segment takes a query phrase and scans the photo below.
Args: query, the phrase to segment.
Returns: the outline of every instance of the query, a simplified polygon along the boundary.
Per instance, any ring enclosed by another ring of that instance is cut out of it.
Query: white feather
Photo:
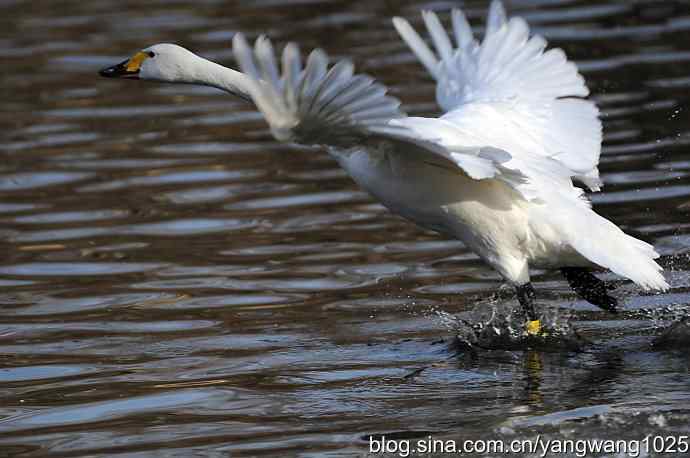
[[[487,21],[487,25],[486,34],[490,35],[497,32],[506,22],[506,13],[501,1],[497,0],[492,0],[489,10]]]
[[[447,113],[443,118],[456,120],[466,116],[468,105],[494,105],[497,109],[492,117],[496,125],[508,124],[514,136],[520,136],[519,131],[525,131],[537,146],[532,150],[560,161],[571,170],[571,177],[585,183],[591,190],[598,190],[600,186],[597,167],[601,149],[601,123],[598,117],[599,113],[594,103],[573,97],[586,97],[589,92],[574,63],[568,62],[562,50],[554,49],[544,52],[546,41],[540,36],[529,37],[529,27],[521,17],[508,20],[501,2],[496,0],[491,5],[484,39],[479,47],[471,38],[471,31],[461,11],[453,9],[452,16],[454,33],[459,47],[449,53],[446,44],[450,42],[436,15],[431,12],[424,12],[424,21],[439,53],[438,58],[404,19],[396,19],[396,28],[437,81],[437,102]]]
[[[280,140],[308,143],[337,143],[344,138],[369,134],[379,129],[385,129],[389,120],[404,116],[399,109],[400,101],[386,95],[387,89],[366,75],[353,75],[353,65],[347,61],[339,62],[329,68],[327,55],[319,49],[310,52],[303,70],[298,47],[288,43],[282,54],[282,75],[280,75],[271,43],[263,36],[257,39],[253,53],[242,33],[237,33],[233,39],[233,50],[242,70],[248,78],[247,91],[267,120],[275,137]]]

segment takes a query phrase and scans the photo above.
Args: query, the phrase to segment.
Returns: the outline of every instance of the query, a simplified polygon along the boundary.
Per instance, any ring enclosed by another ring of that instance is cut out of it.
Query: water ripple
[[[393,215],[361,190],[322,148],[275,143],[263,118],[250,104],[211,88],[100,79],[96,72],[155,42],[177,42],[218,62],[236,68],[230,41],[238,30],[253,38],[268,33],[278,50],[292,39],[306,50],[322,46],[334,59],[349,56],[359,69],[384,82],[413,115],[436,115],[433,81],[398,37],[388,18],[400,14],[422,27],[421,8],[437,10],[447,27],[455,1],[375,2],[360,0],[113,2],[63,2],[52,8],[15,1],[2,2],[5,36],[1,39],[3,102],[0,178],[0,348],[0,455],[17,456],[356,456],[366,454],[369,437],[501,438],[554,437],[564,431],[581,438],[686,434],[690,418],[687,390],[687,351],[676,337],[686,328],[673,322],[688,314],[690,283],[690,185],[688,88],[690,84],[690,7],[684,2],[531,0],[504,2],[579,64],[604,119],[603,192],[590,194],[596,210],[630,232],[655,245],[673,290],[655,295],[625,283],[612,292],[625,310],[614,317],[576,298],[558,272],[531,271],[545,323],[573,329],[592,345],[577,353],[553,346],[469,351],[462,339],[481,336],[480,345],[496,344],[501,320],[517,307],[512,288],[461,243],[417,227]],[[468,0],[462,4],[477,33],[483,33],[486,0]],[[603,279],[616,281],[615,274],[600,272]]]

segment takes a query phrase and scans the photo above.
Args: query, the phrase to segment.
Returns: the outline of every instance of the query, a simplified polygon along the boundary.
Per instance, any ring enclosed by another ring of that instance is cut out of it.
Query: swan
[[[618,226],[594,212],[580,185],[594,192],[602,186],[598,170],[602,133],[599,112],[576,65],[559,48],[546,49],[546,39],[531,32],[522,17],[507,18],[502,2],[495,0],[490,4],[483,40],[476,40],[461,9],[451,10],[452,32],[449,36],[434,11],[421,12],[433,46],[433,50],[404,18],[394,17],[393,25],[436,83],[436,100],[444,114],[438,118],[408,117],[400,108],[400,101],[387,94],[387,88],[364,74],[355,74],[352,62],[343,59],[330,66],[327,56],[320,48],[309,53],[304,68],[297,44],[285,45],[278,65],[271,42],[262,35],[251,48],[241,32],[233,37],[233,52],[242,72],[219,65],[174,44],[157,44],[144,49],[122,63],[100,70],[102,76],[211,86],[253,102],[263,114],[274,137],[279,141],[324,146],[352,178],[386,207],[421,226],[457,238],[513,286],[525,316],[525,334],[538,334],[541,329],[529,268],[559,269],[578,296],[612,313],[617,310],[617,300],[608,293],[609,286],[592,274],[590,269],[601,266],[633,281],[645,290],[668,290],[661,268],[654,260],[659,256],[651,245],[624,233]]]

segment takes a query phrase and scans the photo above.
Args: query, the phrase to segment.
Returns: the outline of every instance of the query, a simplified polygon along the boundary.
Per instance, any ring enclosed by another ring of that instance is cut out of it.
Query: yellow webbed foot
[[[542,330],[540,320],[532,320],[527,322],[525,327],[526,331],[529,336],[536,336],[540,334]]]

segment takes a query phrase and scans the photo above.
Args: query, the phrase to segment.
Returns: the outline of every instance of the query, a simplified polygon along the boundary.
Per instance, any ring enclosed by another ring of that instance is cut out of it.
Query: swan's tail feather
[[[282,76],[270,40],[262,36],[257,39],[253,51],[242,34],[238,32],[233,39],[233,51],[242,70],[248,78],[248,87],[251,98],[264,115],[274,136],[279,140],[313,144],[320,143],[337,144],[353,137],[395,130],[387,124],[391,119],[403,117],[398,100],[386,94],[387,88],[366,75],[355,75],[353,64],[345,59],[329,67],[328,57],[320,48],[310,52],[303,70],[299,49],[291,42],[285,48],[281,57]]]
[[[573,246],[578,252],[591,261],[633,281],[645,290],[656,290],[665,291],[670,287],[662,274],[663,268],[654,260],[660,257],[652,245],[626,234],[614,224],[590,210],[587,216],[579,219],[573,228],[570,239]]]

